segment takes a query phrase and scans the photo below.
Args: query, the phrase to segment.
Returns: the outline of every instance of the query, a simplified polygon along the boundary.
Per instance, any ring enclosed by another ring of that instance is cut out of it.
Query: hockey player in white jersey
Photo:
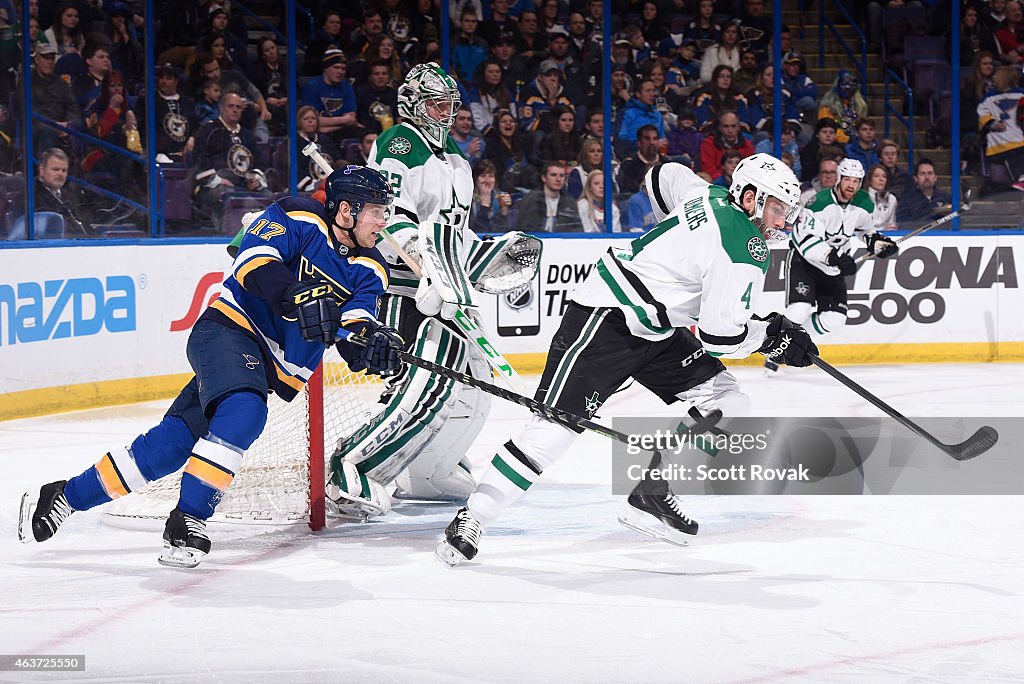
[[[750,401],[718,357],[743,358],[757,351],[788,365],[807,366],[817,350],[805,331],[776,312],[763,319],[755,315],[771,255],[765,239],[782,230],[800,195],[798,181],[788,166],[768,154],[756,154],[739,162],[729,190],[708,184],[683,165],[670,163],[652,168],[644,181],[660,223],[625,249],[610,249],[575,293],[552,343],[536,399],[578,415],[591,416],[630,377],[667,402],[688,401],[706,415],[717,408],[730,417],[748,414]],[[482,533],[570,448],[578,433],[570,427],[535,416],[518,435],[499,449],[470,499],[448,526],[435,554],[441,561],[453,566],[476,555]],[[619,519],[626,525],[655,536],[672,538],[682,544],[699,526],[684,515],[665,483],[659,487],[634,491],[628,498],[629,515]],[[688,328],[697,325],[696,337]]]
[[[423,277],[418,277],[386,242],[379,245],[391,268],[391,283],[381,307],[385,323],[400,330],[412,353],[488,381],[492,374],[482,350],[467,341],[467,331],[475,327],[475,288],[487,289],[481,282],[497,263],[508,263],[507,250],[529,243],[540,245],[536,239],[517,232],[492,241],[480,241],[467,226],[473,191],[472,167],[448,133],[460,104],[457,83],[434,62],[414,66],[398,90],[398,109],[404,121],[379,135],[367,163],[387,177],[395,191],[394,211],[387,230],[421,266]],[[361,475],[383,485],[396,482],[395,498],[463,500],[476,488],[464,454],[482,427],[490,406],[489,395],[410,366],[401,376],[388,384],[382,412],[338,445],[331,462],[332,475],[327,492],[339,513],[370,515],[387,512],[351,493],[343,477],[342,461],[355,465]],[[535,265],[524,280],[534,277]]]
[[[872,216],[874,205],[869,195],[861,186],[865,173],[860,161],[846,158],[837,167],[838,182],[834,188],[821,190],[799,214],[793,226],[786,266],[787,296],[786,317],[822,336],[839,330],[845,325],[848,305],[846,277],[857,273],[852,253],[855,245],[853,238],[863,239],[869,252],[882,259],[890,257],[899,251],[895,241],[875,231]],[[766,374],[772,375],[778,371],[779,365],[771,359],[765,359]]]

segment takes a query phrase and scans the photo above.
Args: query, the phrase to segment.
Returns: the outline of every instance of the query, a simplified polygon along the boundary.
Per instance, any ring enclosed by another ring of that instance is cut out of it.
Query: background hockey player
[[[683,165],[672,163],[654,167],[644,179],[660,223],[624,250],[610,249],[575,293],[552,343],[536,399],[578,415],[591,416],[630,376],[667,403],[689,401],[705,415],[718,408],[726,416],[747,415],[750,402],[718,357],[743,358],[757,351],[782,363],[805,367],[816,348],[805,331],[779,314],[755,316],[770,258],[766,238],[783,228],[800,195],[799,183],[787,165],[768,154],[757,154],[742,160],[735,170],[730,190],[708,184]],[[500,448],[468,502],[449,525],[435,554],[450,566],[475,556],[482,532],[568,450],[577,435],[572,428],[534,416],[520,434]],[[628,499],[630,513],[619,520],[631,527],[653,535],[683,538],[697,532],[697,523],[684,516],[664,482],[660,488],[634,492]],[[688,330],[690,325],[698,325],[696,336]]]
[[[267,420],[267,395],[271,390],[287,401],[294,399],[319,364],[326,346],[334,343],[340,327],[361,337],[366,347],[339,342],[339,351],[352,367],[387,376],[400,371],[396,350],[404,345],[397,332],[378,323],[378,302],[388,285],[388,269],[374,243],[386,224],[393,199],[391,187],[377,171],[352,165],[329,175],[326,185],[326,206],[310,199],[289,197],[271,205],[249,226],[222,292],[197,321],[187,343],[187,356],[195,374],[157,425],[125,447],[114,448],[79,476],[42,486],[34,511],[27,492],[22,501],[21,531],[25,540],[30,525],[35,541],[49,540],[73,511],[89,509],[139,489],[149,482],[185,467],[178,505],[170,514],[163,533],[164,549],[158,560],[165,565],[194,568],[212,547],[204,526],[241,464],[243,454],[261,433]]]
[[[786,269],[787,293],[786,317],[820,335],[835,332],[845,326],[848,305],[846,277],[856,273],[851,240],[855,237],[864,239],[869,253],[884,259],[897,253],[898,247],[894,241],[875,230],[872,216],[874,205],[869,195],[861,186],[865,173],[860,161],[845,158],[837,167],[838,180],[834,188],[821,190],[798,216],[792,231]],[[766,372],[770,375],[778,371],[779,365],[769,358],[765,362]]]
[[[403,122],[380,134],[371,150],[369,165],[388,177],[395,191],[395,210],[387,230],[421,266],[424,278],[418,277],[385,242],[379,245],[392,270],[392,282],[381,308],[385,322],[399,330],[415,354],[482,379],[491,379],[489,364],[479,348],[467,342],[464,331],[468,318],[453,322],[460,308],[475,319],[474,285],[480,288],[479,265],[503,259],[506,248],[534,239],[515,232],[493,241],[480,241],[467,226],[473,191],[472,168],[448,133],[460,104],[457,83],[433,62],[413,66],[398,92],[398,106]],[[342,461],[357,465],[360,474],[383,486],[396,481],[396,498],[464,500],[475,486],[464,454],[482,427],[490,406],[489,395],[410,366],[385,392],[383,410],[362,429],[341,442],[331,462],[332,476],[327,493],[338,505],[337,512],[365,515],[387,511],[347,490],[351,482],[342,478]]]

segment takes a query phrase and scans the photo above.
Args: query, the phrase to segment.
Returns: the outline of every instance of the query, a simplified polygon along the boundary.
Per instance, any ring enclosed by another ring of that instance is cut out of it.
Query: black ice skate
[[[26,543],[30,541],[28,534],[28,528],[32,529],[32,537],[38,542],[46,541],[54,535],[63,523],[74,511],[68,502],[64,494],[64,488],[67,482],[63,480],[43,485],[40,489],[37,503],[32,503],[31,492],[25,492],[22,497],[20,511],[18,534],[21,541]]]
[[[766,358],[764,364],[764,372],[767,377],[773,377],[777,375],[780,368],[780,364]]]
[[[436,558],[447,565],[453,567],[466,560],[472,560],[477,553],[480,540],[484,529],[466,508],[460,509],[455,517],[445,529],[445,538],[437,547],[435,551]]]
[[[680,546],[689,545],[689,538],[697,534],[699,524],[682,513],[677,498],[673,495],[664,481],[642,480],[627,498],[627,512],[617,518],[622,525],[646,535]]]
[[[204,520],[195,517],[184,513],[177,506],[170,514],[166,523],[163,535],[164,542],[163,549],[158,559],[160,564],[171,567],[191,568],[196,567],[209,552],[211,548],[211,542],[206,532],[206,524]]]

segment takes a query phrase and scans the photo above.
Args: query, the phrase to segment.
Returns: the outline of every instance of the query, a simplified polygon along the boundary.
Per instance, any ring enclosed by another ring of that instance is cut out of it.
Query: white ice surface
[[[610,445],[589,434],[485,535],[478,562],[448,570],[431,555],[440,531],[455,512],[451,505],[400,505],[387,520],[311,533],[305,528],[246,528],[212,525],[213,552],[196,571],[172,570],[156,564],[160,533],[122,530],[102,524],[100,512],[77,513],[46,545],[18,544],[15,531],[19,493],[80,472],[108,449],[158,421],[166,401],[0,423],[0,563],[0,654],[85,654],[86,672],[55,675],[0,672],[0,682],[51,680],[102,682],[578,681],[781,682],[1024,682],[1024,496],[691,497],[684,508],[701,523],[701,534],[689,548],[677,548],[636,535],[614,522],[623,500],[610,495]],[[1024,416],[1024,365],[850,367],[846,372],[909,416]],[[879,415],[876,410],[813,368],[765,380],[756,369],[736,371],[761,415]],[[492,418],[473,452],[476,464],[519,429],[526,412],[496,400]],[[667,415],[671,412],[638,387],[614,396],[601,415]]]

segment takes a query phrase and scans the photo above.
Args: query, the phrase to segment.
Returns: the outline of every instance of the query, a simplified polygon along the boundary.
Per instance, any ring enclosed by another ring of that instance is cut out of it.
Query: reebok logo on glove
[[[778,344],[765,354],[768,357],[773,359],[780,356],[784,355],[792,340],[788,334],[783,335],[783,336]]]

